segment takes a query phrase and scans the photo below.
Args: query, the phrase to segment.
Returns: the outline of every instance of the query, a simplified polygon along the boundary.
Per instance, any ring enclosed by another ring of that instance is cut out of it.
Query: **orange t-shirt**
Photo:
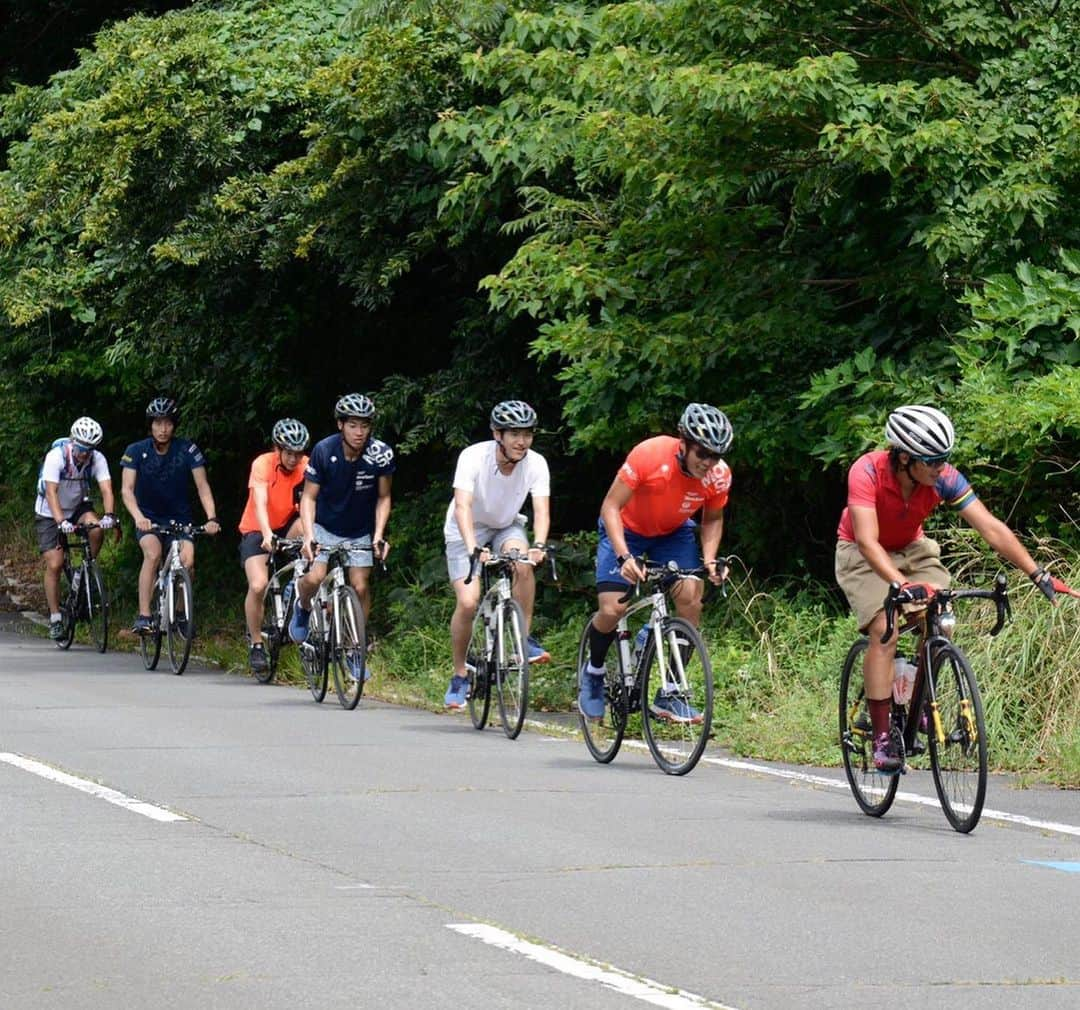
[[[629,454],[618,472],[618,477],[635,492],[620,513],[624,525],[633,532],[648,537],[667,535],[676,529],[702,507],[709,511],[719,510],[727,503],[731,484],[731,471],[722,459],[701,479],[687,476],[682,472],[677,457],[680,439],[670,436],[658,436],[639,443]]]
[[[287,472],[281,467],[278,450],[273,450],[257,457],[252,463],[248,486],[250,490],[259,484],[267,488],[267,512],[271,528],[276,531],[297,513],[295,490],[305,480],[305,468],[308,458],[305,454],[292,472]],[[239,524],[240,533],[260,532],[256,516],[253,492],[249,490],[247,502]]]

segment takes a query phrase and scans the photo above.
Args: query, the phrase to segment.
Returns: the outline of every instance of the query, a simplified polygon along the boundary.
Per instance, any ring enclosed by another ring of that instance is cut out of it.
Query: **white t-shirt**
[[[111,480],[107,463],[102,453],[93,449],[82,466],[76,464],[70,441],[49,450],[44,459],[38,484],[38,493],[35,508],[36,515],[45,518],[53,518],[45,494],[45,482],[58,483],[58,498],[64,517],[68,516],[89,494],[89,481],[94,478],[99,484]]]
[[[547,463],[541,455],[530,449],[509,475],[499,472],[496,458],[497,442],[492,439],[468,447],[459,454],[453,482],[454,489],[460,489],[472,493],[472,514],[474,523],[496,530],[506,528],[514,523],[527,496],[550,497],[550,476]],[[454,515],[454,500],[449,505],[444,526],[444,538],[448,541],[462,540]]]

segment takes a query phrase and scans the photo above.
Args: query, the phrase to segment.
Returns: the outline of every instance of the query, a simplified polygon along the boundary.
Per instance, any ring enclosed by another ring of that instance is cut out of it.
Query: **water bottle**
[[[635,637],[633,651],[633,656],[634,666],[636,667],[642,655],[651,635],[651,626],[647,624],[640,629]]]
[[[916,672],[916,666],[903,656],[897,655],[894,662],[893,699],[898,705],[906,705],[910,702],[912,697]]]
[[[81,581],[83,572],[81,567],[73,572],[71,580],[71,591],[73,595],[78,595],[81,585]]]

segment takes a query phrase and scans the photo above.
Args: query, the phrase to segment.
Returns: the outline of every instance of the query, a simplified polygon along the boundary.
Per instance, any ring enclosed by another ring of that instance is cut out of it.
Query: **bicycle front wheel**
[[[103,653],[107,650],[109,617],[104,585],[100,570],[95,562],[87,566],[84,577],[86,614],[90,627],[91,637],[98,652]]]
[[[651,637],[642,656],[641,695],[642,722],[647,743],[657,765],[668,775],[685,775],[695,767],[706,747],[711,729],[714,687],[710,660],[702,638],[695,627],[682,618],[672,617],[665,620],[660,635],[660,649],[658,654],[655,636]]]
[[[284,620],[280,626],[277,622],[277,608],[282,605],[281,587],[271,580],[264,591],[262,601],[262,611],[263,615],[261,629],[262,639],[267,661],[266,669],[253,673],[259,683],[269,683],[275,678],[283,637],[288,626],[288,614],[284,614]]]
[[[496,675],[500,717],[506,737],[515,740],[522,730],[527,711],[529,667],[526,645],[525,618],[520,605],[513,599],[504,602],[501,616],[499,640],[497,644]]]
[[[366,632],[363,611],[357,594],[351,586],[343,586],[337,590],[334,608],[335,617],[331,631],[331,655],[333,664],[335,689],[340,703],[345,710],[354,710],[359,702],[368,673],[366,666]]]
[[[869,816],[880,817],[892,806],[898,787],[899,775],[883,775],[876,771],[873,760],[873,730],[866,694],[863,673],[864,656],[869,644],[868,639],[864,636],[854,642],[847,655],[841,673],[839,697],[839,737],[845,773],[854,798],[861,810]]]
[[[596,761],[603,764],[611,762],[619,751],[626,728],[628,716],[628,695],[623,685],[618,666],[618,660],[612,656],[610,650],[606,666],[604,690],[605,702],[604,712],[600,719],[590,719],[578,708],[579,722],[587,748]],[[581,679],[590,655],[590,630],[592,623],[591,617],[586,624],[580,640],[577,659],[578,683],[578,698],[581,694],[582,686]]]
[[[160,584],[155,580],[150,603],[150,612],[152,624],[152,630],[140,634],[140,649],[145,669],[150,670],[156,669],[160,656],[162,644],[162,632],[161,628],[162,610],[162,604],[160,590]]]
[[[482,730],[486,726],[490,710],[491,694],[490,666],[487,651],[486,630],[481,607],[474,618],[471,635],[466,654],[466,668],[469,674],[469,687],[468,704],[471,720],[475,729]]]
[[[931,707],[928,730],[931,764],[935,785],[944,814],[952,827],[958,832],[967,833],[973,830],[980,818],[985,797],[988,775],[987,738],[981,697],[969,662],[959,647],[949,644],[937,649],[932,660],[933,682],[935,686],[936,708]]]
[[[183,567],[171,574],[171,606],[166,628],[167,643],[170,662],[174,674],[181,675],[184,671],[189,659],[194,632],[193,595],[190,573]]]
[[[318,598],[312,600],[312,608],[307,638],[299,647],[300,659],[309,689],[315,701],[321,704],[327,692],[328,680],[326,640],[326,630],[322,606]]]

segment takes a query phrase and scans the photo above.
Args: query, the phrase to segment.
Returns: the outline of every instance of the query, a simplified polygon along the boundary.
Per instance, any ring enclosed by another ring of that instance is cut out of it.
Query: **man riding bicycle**
[[[100,523],[100,528],[89,532],[91,555],[97,557],[103,541],[103,530],[117,526],[111,477],[105,457],[97,448],[103,437],[102,427],[94,420],[86,416],[76,419],[71,428],[69,438],[57,440],[46,454],[40,470],[35,508],[35,529],[39,550],[45,562],[44,590],[49,611],[49,638],[56,641],[64,636],[60,608],[60,578],[64,560],[63,537],[73,532],[78,523]],[[96,479],[101,490],[104,515],[98,519],[90,499],[90,478]]]
[[[948,462],[956,438],[950,418],[934,407],[907,404],[891,412],[884,430],[889,449],[868,452],[855,461],[848,473],[848,501],[839,522],[835,564],[836,578],[856,615],[860,630],[870,637],[864,660],[864,680],[873,729],[875,769],[883,773],[896,773],[903,764],[898,745],[890,733],[891,699],[898,631],[883,645],[880,640],[886,629],[884,604],[891,582],[899,583],[913,601],[927,601],[937,589],[950,587],[950,575],[940,561],[940,546],[924,533],[922,523],[941,502],[947,502],[999,555],[1027,574],[1052,603],[1057,592],[1072,592],[1067,586],[1039,567],[1006,524],[992,515],[976,496],[967,479]]]
[[[598,526],[600,535],[596,565],[598,610],[589,629],[590,655],[582,672],[578,706],[587,719],[602,719],[604,710],[605,659],[620,619],[628,607],[619,601],[629,588],[646,577],[637,559],[646,553],[650,561],[665,563],[673,561],[681,568],[699,567],[693,515],[701,510],[701,556],[714,585],[726,579],[726,570],[716,562],[723,531],[723,510],[729,498],[731,470],[721,457],[732,444],[733,432],[729,419],[716,407],[701,403],[689,403],[678,424],[679,437],[657,436],[635,445],[620,468],[603,501]],[[704,590],[700,578],[683,580],[673,599],[678,615],[698,626]],[[702,715],[680,698],[657,695],[651,706],[655,715],[677,723],[700,722]]]
[[[348,580],[358,596],[366,619],[370,609],[369,576],[375,557],[384,561],[390,550],[385,533],[391,509],[392,476],[395,471],[394,453],[389,445],[372,436],[375,408],[370,398],[357,392],[343,395],[333,408],[339,431],[313,446],[305,471],[305,483],[300,502],[300,521],[304,540],[303,555],[311,564],[298,584],[297,599],[289,629],[290,637],[299,644],[307,639],[311,601],[327,573],[330,549],[346,541],[353,545],[348,558]]]
[[[121,458],[123,501],[135,524],[137,539],[143,555],[138,584],[138,612],[133,629],[137,635],[151,630],[150,604],[155,579],[170,537],[151,530],[153,525],[166,525],[172,522],[186,525],[192,522],[188,480],[190,475],[207,518],[205,526],[207,534],[216,535],[220,530],[213,497],[206,475],[206,460],[201,450],[191,440],[173,437],[180,413],[175,400],[159,395],[150,401],[145,413],[150,429],[150,436],[128,446]],[[194,545],[191,536],[181,535],[180,555],[182,563],[193,577]]]
[[[536,411],[522,400],[508,400],[496,404],[489,417],[492,439],[466,447],[459,455],[453,480],[454,496],[448,508],[444,525],[448,572],[456,597],[451,626],[454,671],[443,702],[450,709],[463,709],[467,699],[466,651],[480,596],[479,579],[466,584],[474,551],[481,547],[480,562],[488,560],[492,554],[515,549],[527,553],[528,561],[517,562],[512,594],[524,612],[527,633],[531,624],[535,593],[534,567],[544,560],[550,523],[550,474],[545,458],[531,449],[537,421]],[[530,494],[533,503],[535,541],[530,548],[520,508]],[[533,637],[527,639],[529,663],[547,662],[551,657]]]
[[[239,524],[241,536],[240,555],[248,586],[245,602],[245,616],[250,639],[249,664],[253,672],[262,673],[268,669],[268,660],[262,639],[263,599],[268,580],[267,556],[273,549],[273,537],[296,538],[301,534],[298,506],[308,459],[304,452],[309,442],[309,430],[297,419],[283,418],[275,423],[271,435],[274,449],[257,456],[250,468],[248,499]]]

